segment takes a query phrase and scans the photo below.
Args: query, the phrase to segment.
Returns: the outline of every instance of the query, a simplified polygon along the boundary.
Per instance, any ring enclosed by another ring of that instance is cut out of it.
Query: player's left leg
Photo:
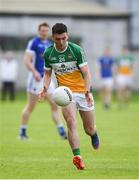
[[[94,148],[94,149],[98,149],[100,144],[99,139],[97,132],[95,121],[95,114],[94,110],[92,111],[84,111],[80,110],[79,112],[83,122],[83,126],[86,133],[87,134],[91,137],[91,141],[92,145]]]
[[[60,136],[64,139],[67,139],[67,134],[62,122],[60,118],[60,114],[57,106],[53,100],[52,98],[52,94],[48,93],[46,97],[46,98],[50,105],[52,116],[52,118],[57,127],[58,132]]]
[[[124,93],[125,99],[125,101],[128,103],[130,101],[132,94],[132,92],[131,87],[127,86],[126,85],[125,91],[125,95]]]
[[[131,74],[130,76],[128,76],[126,80],[125,93],[125,99],[126,103],[130,102],[132,94],[133,80],[133,78]]]
[[[123,86],[119,86],[117,90],[117,94],[118,104],[118,109],[123,109],[125,106],[125,97],[126,89],[124,85]]]

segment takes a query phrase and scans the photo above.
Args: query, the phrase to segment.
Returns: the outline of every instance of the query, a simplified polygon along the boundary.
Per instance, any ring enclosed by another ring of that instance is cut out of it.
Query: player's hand
[[[93,103],[93,98],[92,93],[91,93],[87,91],[85,94],[86,102],[87,100],[88,107],[91,107]]]
[[[34,77],[36,81],[40,81],[41,80],[41,76],[39,72],[35,70],[33,73]]]
[[[40,101],[40,102],[44,101],[47,94],[47,89],[44,87],[42,91],[38,94],[38,101]]]

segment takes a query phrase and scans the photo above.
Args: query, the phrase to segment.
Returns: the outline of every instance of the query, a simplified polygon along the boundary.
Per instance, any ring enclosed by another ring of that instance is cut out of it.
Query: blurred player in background
[[[116,79],[117,85],[117,95],[119,104],[119,108],[120,108],[124,107],[127,103],[131,96],[131,91],[133,83],[133,70],[134,58],[129,52],[127,47],[124,47],[123,46],[121,55],[116,59],[117,69],[117,75]]]
[[[12,51],[8,51],[4,53],[4,57],[1,59],[0,64],[0,78],[2,82],[2,86],[1,97],[2,101],[5,101],[8,95],[11,101],[14,101],[15,100],[16,90],[15,86],[16,84],[18,72],[18,66],[17,61],[14,56],[14,53]]]
[[[27,125],[30,115],[34,109],[38,100],[38,94],[43,87],[44,66],[44,62],[43,55],[44,50],[50,46],[51,46],[52,42],[46,38],[48,38],[49,25],[48,24],[44,22],[38,26],[38,36],[29,41],[26,51],[25,50],[24,60],[26,67],[30,70],[29,74],[27,86],[27,97],[28,97],[26,106],[24,107],[21,118],[20,133],[20,139],[26,139],[28,138],[27,133]],[[52,99],[52,93],[55,88],[54,82],[51,80],[50,86],[48,90],[47,95],[46,97],[50,105],[52,114],[52,118],[54,121],[57,127],[59,133],[62,138],[66,139],[67,137],[65,130],[61,121],[57,106]]]
[[[99,149],[99,140],[96,127],[95,120],[94,103],[92,93],[92,87],[91,76],[88,68],[83,49],[79,46],[71,42],[67,41],[68,39],[67,27],[63,23],[58,23],[53,26],[52,31],[52,37],[55,44],[49,48],[45,50],[44,56],[45,60],[45,69],[44,88],[38,97],[42,100],[45,96],[49,87],[50,81],[51,81],[52,69],[54,70],[59,86],[67,86],[72,90],[73,94],[73,102],[66,106],[62,108],[63,115],[66,121],[68,130],[68,139],[74,156],[73,159],[73,164],[80,170],[84,169],[85,165],[82,159],[80,152],[80,143],[78,134],[77,129],[77,125],[76,112],[78,108],[81,117],[86,134],[90,136],[92,145],[94,149]]]
[[[98,60],[99,64],[99,71],[100,75],[99,73],[100,79],[100,94],[104,108],[108,109],[109,107],[110,109],[112,96],[113,84],[113,71],[114,59],[111,55],[110,53],[110,49],[109,48],[105,48],[104,53]]]

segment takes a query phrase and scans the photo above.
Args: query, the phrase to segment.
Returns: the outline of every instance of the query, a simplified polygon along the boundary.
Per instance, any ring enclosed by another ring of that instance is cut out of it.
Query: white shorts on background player
[[[27,84],[27,92],[37,95],[38,95],[43,88],[43,77],[40,81],[36,81],[34,77],[33,76],[29,76]],[[49,88],[47,92],[50,94],[52,94],[55,89],[55,85],[52,79],[49,87]]]
[[[105,88],[106,87],[112,89],[113,87],[113,82],[114,84],[113,79],[112,77],[107,77],[109,78],[101,78],[100,83],[100,88]]]
[[[132,76],[124,75],[118,75],[116,78],[116,82],[118,87],[120,87],[127,86],[132,87],[133,81],[133,80]]]

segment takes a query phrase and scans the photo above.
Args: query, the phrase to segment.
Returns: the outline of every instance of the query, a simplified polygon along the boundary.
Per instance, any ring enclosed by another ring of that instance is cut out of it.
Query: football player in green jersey
[[[68,140],[74,156],[73,159],[73,164],[80,170],[84,169],[85,165],[82,159],[80,152],[80,143],[77,128],[76,111],[79,110],[80,116],[82,120],[84,129],[86,134],[90,136],[92,145],[94,149],[99,149],[99,140],[96,127],[95,121],[94,102],[92,94],[92,85],[91,76],[88,68],[83,49],[79,46],[73,43],[68,41],[68,36],[67,29],[66,25],[60,23],[56,23],[52,29],[52,37],[55,44],[50,47],[44,52],[45,66],[44,88],[40,94],[38,98],[43,99],[47,93],[47,90],[49,86],[52,72],[53,69],[59,86],[66,86],[70,88],[73,93],[73,102],[66,106],[62,108],[62,112],[67,124],[68,132]]]
[[[120,109],[126,105],[127,105],[127,100],[128,102],[131,96],[131,90],[133,83],[133,72],[134,58],[129,52],[127,47],[124,47],[123,46],[121,55],[116,59],[117,67],[117,75],[116,79],[117,85],[117,94],[119,106],[118,106]]]

